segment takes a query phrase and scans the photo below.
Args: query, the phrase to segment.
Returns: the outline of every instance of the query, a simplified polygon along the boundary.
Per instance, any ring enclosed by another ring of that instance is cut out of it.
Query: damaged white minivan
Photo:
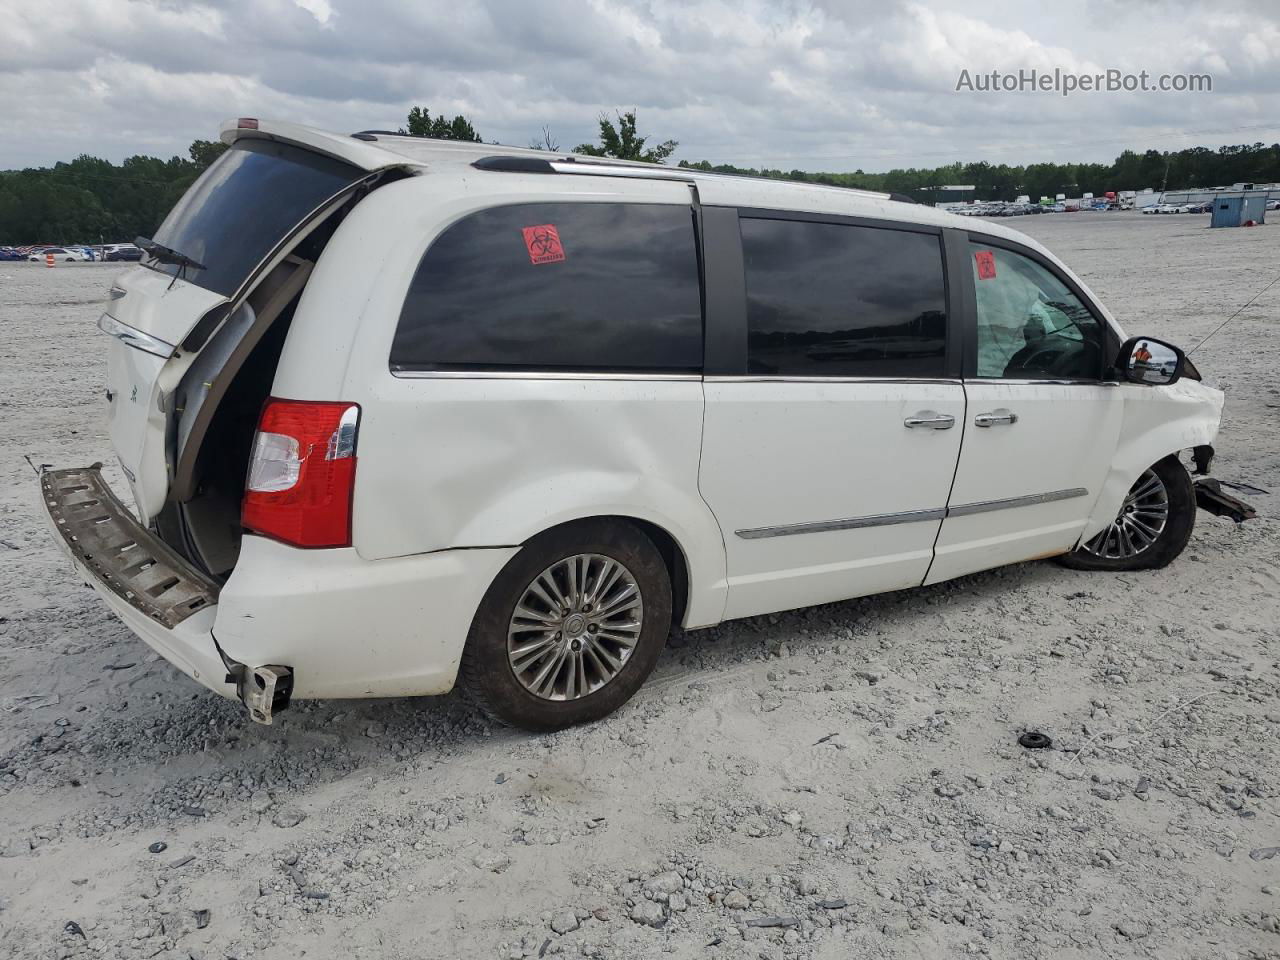
[[[1178,349],[1153,338],[1129,338],[1084,285],[1046,249],[1018,232],[877,194],[384,133],[332,134],[291,124],[239,119],[221,132],[229,146],[142,246],[147,258],[117,279],[100,323],[109,357],[106,405],[112,441],[132,491],[132,511],[111,492],[96,466],[43,473],[42,496],[60,542],[109,606],[156,651],[212,691],[242,699],[254,720],[267,723],[293,699],[444,694],[460,679],[493,717],[545,731],[605,716],[631,697],[650,673],[673,626],[694,629],[738,618],[947,580],[1004,564],[1055,556],[1077,569],[1126,570],[1167,565],[1188,543],[1198,502],[1224,513],[1248,508],[1193,480],[1180,454],[1206,474],[1223,402]]]

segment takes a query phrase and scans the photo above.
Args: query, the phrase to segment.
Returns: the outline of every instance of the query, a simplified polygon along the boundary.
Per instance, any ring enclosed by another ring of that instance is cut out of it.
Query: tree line
[[[919,202],[932,202],[939,185],[974,184],[977,199],[1012,199],[1020,194],[1039,196],[1099,194],[1109,190],[1165,189],[1280,181],[1280,145],[1257,143],[1211,149],[1199,146],[1178,151],[1124,151],[1113,163],[1005,165],[985,163],[955,163],[933,168],[893,169],[883,173],[833,173],[739,167],[681,160],[680,167],[906,194]],[[153,234],[165,215],[197,177],[227,148],[221,142],[198,140],[191,144],[187,157],[132,156],[117,164],[85,154],[52,167],[0,172],[0,244],[116,242]],[[635,110],[599,117],[599,142],[577,145],[577,153],[654,163],[664,163],[678,147],[676,140],[657,141],[638,132]],[[471,120],[461,115],[449,118],[416,106],[411,109],[401,133],[438,138],[484,142]],[[546,126],[530,146],[554,152],[561,150],[551,131]]]
[[[1099,196],[1110,190],[1179,190],[1199,187],[1228,186],[1239,182],[1258,183],[1280,182],[1280,144],[1258,143],[1217,148],[1193,147],[1171,152],[1151,149],[1144,152],[1125,150],[1111,163],[1006,165],[983,162],[949,164],[933,168],[893,169],[884,173],[819,173],[797,170],[742,168],[734,165],[680,162],[680,166],[699,170],[782,179],[902,194],[922,203],[933,203],[938,188],[945,185],[974,185],[975,199],[1010,200],[1026,194],[1034,201],[1059,194],[1077,198],[1088,192]]]

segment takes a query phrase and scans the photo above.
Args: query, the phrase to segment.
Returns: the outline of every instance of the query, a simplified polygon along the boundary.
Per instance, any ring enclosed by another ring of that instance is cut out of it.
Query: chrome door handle
[[[974,422],[977,427],[990,427],[996,425],[1010,425],[1016,423],[1018,419],[1017,415],[1008,410],[1000,409],[992,412],[976,415]]]
[[[951,429],[956,421],[954,416],[936,413],[932,411],[922,411],[914,416],[905,418],[904,425],[909,428],[926,428],[936,430],[942,430]]]

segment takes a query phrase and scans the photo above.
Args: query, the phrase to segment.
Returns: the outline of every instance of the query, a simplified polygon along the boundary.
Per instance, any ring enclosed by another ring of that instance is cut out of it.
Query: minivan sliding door
[[[950,334],[942,243],[939,230],[878,221],[742,210],[730,217],[724,208],[704,207],[708,293],[706,407],[699,487],[724,531],[728,570],[727,617],[739,617],[918,585],[928,570],[960,449],[966,398],[958,375],[959,351]],[[737,276],[732,250],[742,250]]]

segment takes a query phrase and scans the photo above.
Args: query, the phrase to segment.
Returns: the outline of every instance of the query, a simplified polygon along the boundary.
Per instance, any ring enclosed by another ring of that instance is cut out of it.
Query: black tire
[[[1083,545],[1070,553],[1058,558],[1061,564],[1072,569],[1096,571],[1126,571],[1164,568],[1183,552],[1193,531],[1197,509],[1193,482],[1186,468],[1174,454],[1151,466],[1150,470],[1163,485],[1168,504],[1168,514],[1163,527],[1150,545],[1133,556],[1121,557],[1100,556]],[[1146,475],[1146,471],[1135,483],[1131,493],[1141,485]]]
[[[613,712],[633,696],[653,669],[671,630],[672,592],[669,572],[655,544],[637,527],[624,521],[587,520],[554,529],[529,540],[496,577],[483,598],[466,641],[460,669],[463,685],[476,704],[495,721],[543,733],[597,720]],[[549,699],[533,694],[518,678],[508,656],[508,633],[516,607],[536,579],[560,561],[580,555],[593,555],[620,563],[634,580],[642,602],[639,636],[618,672],[597,689],[573,699]]]

